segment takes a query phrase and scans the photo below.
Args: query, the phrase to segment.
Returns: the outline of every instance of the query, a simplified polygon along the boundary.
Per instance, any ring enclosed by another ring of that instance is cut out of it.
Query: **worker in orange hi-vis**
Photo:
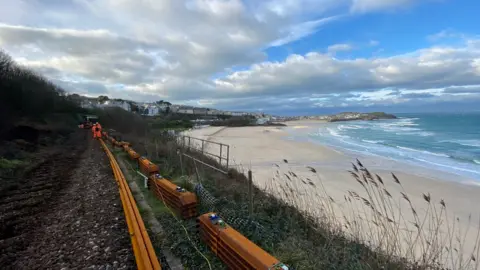
[[[95,123],[93,124],[92,125],[92,129],[91,127],[93,138],[95,139],[97,134],[96,133],[96,123]]]
[[[100,123],[97,122],[96,125],[95,134],[96,132],[95,136],[99,139],[102,138],[102,125],[101,127]]]

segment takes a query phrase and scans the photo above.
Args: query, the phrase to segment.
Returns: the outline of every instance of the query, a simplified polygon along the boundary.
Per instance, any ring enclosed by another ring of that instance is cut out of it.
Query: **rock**
[[[326,120],[330,122],[346,121],[365,120],[370,120],[389,119],[394,119],[398,118],[395,115],[389,114],[382,112],[364,113],[346,112],[345,113],[341,113],[333,115],[326,117]]]

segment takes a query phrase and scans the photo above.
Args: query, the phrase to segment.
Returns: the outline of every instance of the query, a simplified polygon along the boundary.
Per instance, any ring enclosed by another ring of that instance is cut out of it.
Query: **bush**
[[[232,118],[234,117],[227,119],[223,120],[215,121],[210,124],[212,126],[222,126],[235,127],[250,126],[254,126],[255,124],[255,119],[249,118]]]
[[[62,113],[75,114],[82,111],[74,102],[67,98],[66,92],[43,77],[28,69],[17,65],[5,52],[0,51],[0,112],[2,116],[0,119],[0,135],[8,130],[13,124],[21,119],[27,118],[31,121],[38,122],[44,122],[47,116],[57,113]]]

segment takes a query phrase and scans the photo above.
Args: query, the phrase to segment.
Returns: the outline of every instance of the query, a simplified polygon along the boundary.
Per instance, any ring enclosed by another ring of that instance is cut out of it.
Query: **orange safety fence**
[[[115,158],[102,139],[100,139],[103,148],[109,158],[112,169],[117,183],[119,187],[120,196],[125,215],[126,220],[131,239],[133,251],[138,269],[142,270],[145,269],[162,269],[155,252],[145,226],[138,209],[130,189],[124,176]]]
[[[229,269],[248,270],[264,269],[267,270],[287,270],[290,268],[284,264],[228,225],[218,216],[214,213],[207,213],[197,217],[197,225],[199,229],[200,238],[208,245],[215,255],[219,258],[227,265]],[[130,159],[137,161],[140,171],[148,177],[148,187],[155,194],[158,199],[162,201],[179,215],[185,219],[192,218],[197,215],[197,210],[198,200],[195,194],[175,185],[175,184],[159,175],[159,167],[146,158],[141,156],[131,148],[129,143],[119,142],[110,137],[113,146],[122,146],[127,153]],[[115,159],[102,140],[102,144],[115,163]],[[140,220],[144,231],[144,226],[138,211],[135,206],[136,214]],[[139,246],[132,237],[132,243],[135,251],[135,246]],[[145,230],[146,240],[151,247],[151,243]],[[124,184],[127,188],[129,192],[128,186],[122,174]],[[134,200],[130,193],[131,201],[135,207]],[[143,249],[135,254],[140,253]],[[137,265],[139,265],[138,258]]]
[[[166,179],[157,174],[153,174],[148,177],[149,189],[151,189],[158,199],[164,202],[167,206],[171,208],[180,216],[184,219],[189,219],[195,217],[197,214],[197,203],[198,205],[197,196],[193,193],[188,191],[178,186]]]
[[[249,270],[288,270],[289,268],[274,257],[265,251],[224,222],[219,216],[214,213],[206,213],[197,218],[197,225],[199,229],[200,237],[210,248],[228,267],[228,269]]]
[[[129,157],[131,157],[129,158],[135,161],[140,158],[140,155],[132,149],[131,148],[127,151]]]
[[[155,164],[151,162],[151,161],[144,157],[140,157],[138,160],[138,164],[141,172],[145,174],[146,176],[150,176],[150,175],[159,173],[159,167]]]

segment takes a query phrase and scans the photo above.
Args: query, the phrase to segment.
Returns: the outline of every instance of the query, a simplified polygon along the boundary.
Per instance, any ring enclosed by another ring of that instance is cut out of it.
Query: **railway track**
[[[113,179],[109,162],[97,141],[87,140],[81,130],[62,146],[56,146],[57,151],[44,156],[43,160],[18,179],[1,179],[0,186],[0,251],[0,269],[135,269],[135,261],[129,239],[129,235],[118,192],[118,187]]]

